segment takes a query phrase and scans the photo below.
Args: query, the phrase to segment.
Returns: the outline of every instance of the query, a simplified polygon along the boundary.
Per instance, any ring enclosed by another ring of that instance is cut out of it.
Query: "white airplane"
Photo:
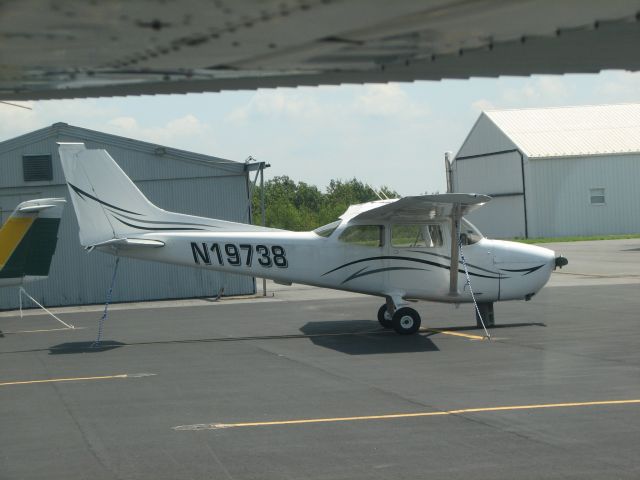
[[[385,328],[392,328],[401,335],[418,332],[421,322],[419,314],[408,306],[411,301],[422,300],[460,304],[474,301],[465,270],[471,278],[475,296],[484,315],[492,317],[493,301],[529,299],[545,285],[555,267],[565,265],[567,260],[548,249],[512,242],[486,239],[462,216],[490,200],[488,196],[472,194],[427,195],[377,201],[351,206],[337,221],[310,232],[295,232],[169,212],[156,207],[140,191],[105,150],[85,148],[84,143],[59,143],[59,151],[65,176],[80,228],[79,235],[82,246],[88,249],[96,248],[116,255],[268,278],[281,283],[298,283],[374,295],[387,299],[378,312],[378,319]],[[464,264],[459,264],[459,253],[463,253]]]
[[[0,287],[22,285],[27,282],[41,280],[47,277],[56,247],[59,224],[66,201],[61,198],[48,198],[25,201],[19,204],[0,230]]]

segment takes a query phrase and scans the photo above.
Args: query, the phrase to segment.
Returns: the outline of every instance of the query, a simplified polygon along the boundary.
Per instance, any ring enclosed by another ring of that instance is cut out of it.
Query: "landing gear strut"
[[[495,326],[494,312],[494,308],[493,303],[489,302],[490,303],[478,303],[477,306],[485,326],[488,328]],[[478,310],[475,314],[476,320],[477,328],[483,328],[482,323],[478,315]]]
[[[415,333],[420,329],[421,319],[417,311],[408,307],[404,307],[396,309],[392,316],[389,312],[388,304],[383,304],[378,311],[378,321],[384,328],[389,329],[393,328],[398,334],[406,335]]]

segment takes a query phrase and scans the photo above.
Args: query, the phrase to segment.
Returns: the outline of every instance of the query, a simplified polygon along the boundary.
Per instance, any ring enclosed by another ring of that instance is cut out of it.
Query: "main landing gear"
[[[392,328],[399,334],[414,334],[420,329],[421,319],[417,311],[408,307],[403,307],[396,309],[392,316],[389,312],[387,304],[383,304],[378,311],[378,321],[384,328],[388,329]]]
[[[393,314],[389,314],[390,310],[388,303],[385,303],[379,308],[377,317],[380,324],[386,329],[394,329],[397,333],[405,335],[409,334],[413,334],[419,331],[421,324],[421,318],[417,311],[409,307],[403,307],[397,308]],[[478,310],[475,313],[477,328],[490,328],[495,326],[494,312],[493,303],[478,303],[477,305],[479,312],[482,316],[482,321],[478,314]],[[393,308],[393,302],[390,307]]]

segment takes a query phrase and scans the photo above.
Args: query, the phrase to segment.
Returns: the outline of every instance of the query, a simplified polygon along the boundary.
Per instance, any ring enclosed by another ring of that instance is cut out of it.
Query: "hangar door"
[[[523,178],[523,161],[519,150],[504,151],[456,158],[454,172],[454,187],[456,192],[485,194],[491,196],[492,200],[486,205],[468,215],[468,219],[477,226],[485,236],[493,238],[510,238],[526,236],[525,192]]]

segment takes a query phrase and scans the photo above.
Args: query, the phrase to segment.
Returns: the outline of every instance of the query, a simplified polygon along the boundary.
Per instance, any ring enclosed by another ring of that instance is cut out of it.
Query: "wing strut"
[[[451,253],[450,276],[450,287],[449,296],[458,296],[458,279],[459,261],[462,259],[467,284],[479,319],[485,332],[486,338],[491,340],[491,336],[486,327],[475,298],[465,258],[462,249],[461,237],[459,232],[462,215],[461,203],[455,203],[452,208],[451,215]]]
[[[458,245],[459,233],[459,224],[461,216],[460,212],[461,212],[460,204],[457,203],[453,205],[451,216],[451,232],[450,236],[451,240],[451,252],[450,275],[450,285],[449,296],[458,296],[458,279],[459,257],[459,249]]]

